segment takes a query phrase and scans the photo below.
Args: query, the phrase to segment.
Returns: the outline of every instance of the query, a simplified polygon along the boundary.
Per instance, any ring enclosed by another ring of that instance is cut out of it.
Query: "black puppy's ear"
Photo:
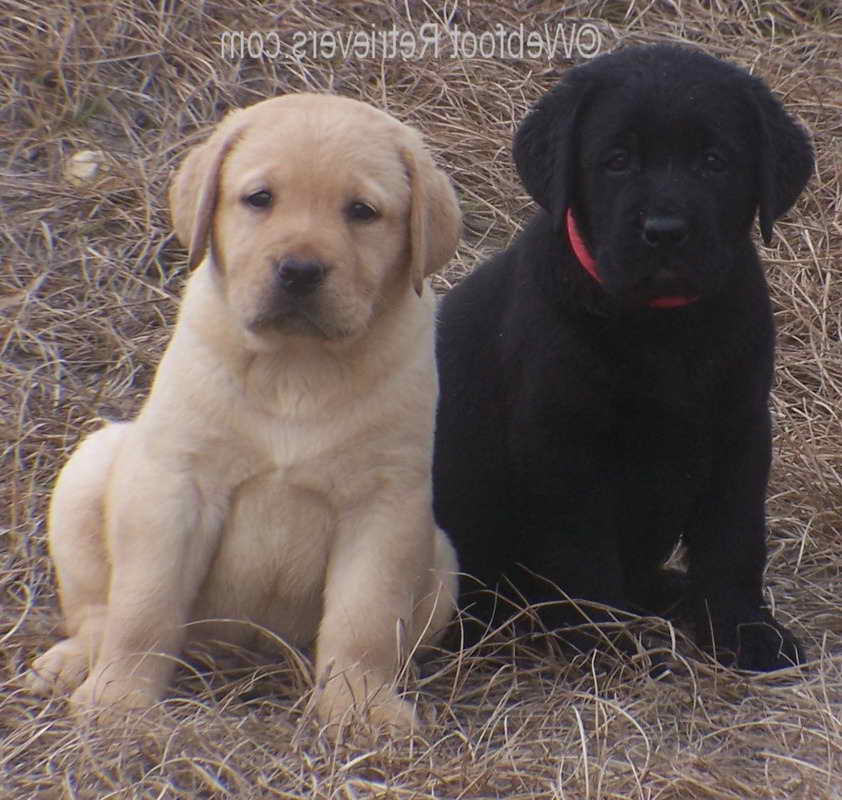
[[[774,222],[792,206],[805,186],[813,170],[814,162],[813,149],[807,132],[788,115],[780,101],[774,97],[764,83],[758,79],[753,79],[752,98],[758,118],[760,134],[759,187],[759,223],[764,243],[770,244]]]
[[[566,211],[574,197],[577,156],[577,123],[588,92],[588,83],[580,79],[575,68],[553,89],[538,100],[516,131],[513,144],[514,162],[524,186],[533,199],[552,216],[556,232],[562,231]]]

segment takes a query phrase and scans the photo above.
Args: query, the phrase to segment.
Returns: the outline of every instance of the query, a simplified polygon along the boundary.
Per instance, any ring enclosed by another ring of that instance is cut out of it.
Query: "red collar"
[[[568,208],[566,214],[567,232],[572,249],[581,265],[600,285],[602,281],[596,267],[596,262],[581,237],[571,209]],[[648,304],[652,308],[666,309],[684,306],[696,301],[698,297],[670,296],[653,298]]]

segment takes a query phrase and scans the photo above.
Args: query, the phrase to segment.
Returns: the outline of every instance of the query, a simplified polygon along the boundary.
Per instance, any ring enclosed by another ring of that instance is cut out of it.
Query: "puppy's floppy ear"
[[[424,279],[447,263],[455,251],[461,232],[461,213],[455,192],[448,177],[436,167],[431,157],[419,142],[414,142],[401,148],[400,155],[409,179],[411,195],[410,208],[410,267],[413,286],[418,295],[422,295]]]
[[[189,250],[189,268],[192,269],[202,261],[205,255],[211,230],[211,224],[217,201],[220,174],[224,161],[240,134],[242,129],[226,121],[222,123],[206,142],[192,148],[174,176],[169,192],[171,213],[178,240]]]
[[[808,133],[788,115],[780,101],[774,97],[764,83],[759,78],[752,78],[751,95],[760,130],[760,153],[758,166],[759,190],[759,223],[764,243],[770,244],[774,222],[792,206],[805,186],[813,170],[814,160],[812,145]]]
[[[581,78],[581,68],[574,68],[556,86],[537,101],[516,131],[513,144],[514,162],[524,186],[533,199],[552,216],[556,233],[562,230],[567,209],[574,199],[577,156],[577,125],[590,92],[590,82]]]

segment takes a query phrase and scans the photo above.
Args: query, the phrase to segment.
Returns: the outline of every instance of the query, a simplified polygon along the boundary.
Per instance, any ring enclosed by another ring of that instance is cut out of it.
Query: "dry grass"
[[[674,674],[658,682],[629,664],[596,665],[559,656],[548,643],[502,644],[488,652],[443,656],[415,683],[426,733],[406,740],[333,746],[320,737],[305,703],[311,680],[306,660],[284,651],[270,664],[247,656],[232,667],[205,659],[185,666],[160,713],[107,733],[73,726],[60,699],[46,702],[27,696],[14,682],[29,660],[57,636],[54,584],[44,545],[46,500],[56,471],[80,437],[105,418],[128,416],[138,407],[168,334],[185,269],[185,254],[172,239],[164,192],[173,166],[196,133],[225,109],[288,90],[331,90],[370,101],[421,127],[458,185],[466,214],[466,237],[441,289],[509,239],[529,209],[508,157],[513,123],[570,62],[518,60],[223,60],[218,43],[223,30],[417,29],[436,15],[422,2],[256,4],[248,0],[59,2],[38,10],[27,0],[4,0],[0,33],[0,429],[2,433],[0,607],[0,796],[12,798],[172,798],[176,797],[439,798],[842,798],[842,628],[840,546],[842,435],[838,409],[842,377],[842,232],[840,228],[842,141],[842,18],[836,2],[654,0],[646,3],[572,2],[564,17],[548,2],[452,2],[460,26],[475,31],[524,24],[527,30],[588,19],[599,21],[604,50],[624,41],[689,41],[761,73],[816,135],[818,172],[797,207],[779,226],[774,247],[764,250],[779,324],[778,380],[775,393],[776,457],[770,495],[769,593],[780,618],[802,636],[814,660],[799,674],[746,678],[685,657],[692,651],[678,636]],[[108,181],[78,189],[60,177],[67,155],[84,148],[105,149],[115,160]],[[646,622],[669,645],[670,628]]]

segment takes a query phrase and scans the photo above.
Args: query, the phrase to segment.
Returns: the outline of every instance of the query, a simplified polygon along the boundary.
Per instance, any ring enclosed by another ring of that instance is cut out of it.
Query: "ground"
[[[559,12],[551,2],[394,2],[286,3],[62,0],[42,9],[25,0],[6,0],[0,32],[0,638],[0,796],[12,798],[580,798],[650,799],[842,798],[842,501],[842,427],[839,416],[842,387],[842,182],[842,14],[836,2],[753,0],[622,3],[581,0]],[[125,418],[138,409],[169,333],[186,271],[186,254],[172,236],[165,187],[184,150],[227,109],[290,90],[332,91],[369,101],[419,128],[457,186],[465,214],[465,237],[451,266],[436,282],[441,292],[510,239],[532,207],[514,175],[510,155],[511,131],[528,106],[572,64],[623,44],[665,40],[694,44],[762,75],[815,136],[818,170],[796,207],[779,223],[772,247],[760,249],[768,268],[778,327],[778,369],[774,396],[775,458],[769,496],[768,602],[806,644],[812,661],[802,670],[757,677],[732,673],[698,657],[682,632],[654,619],[633,623],[662,643],[674,666],[671,674],[656,681],[643,665],[568,657],[548,642],[499,642],[482,650],[441,656],[407,684],[417,695],[424,730],[410,738],[333,745],[320,734],[307,703],[312,681],[308,656],[282,648],[268,661],[249,654],[216,655],[186,663],[158,713],[107,731],[72,723],[62,697],[47,701],[29,696],[17,681],[29,661],[58,637],[54,578],[45,548],[45,511],[54,475],[81,436],[108,419]],[[79,150],[103,151],[107,160],[95,180],[76,185],[64,174],[69,157]],[[544,43],[516,51],[532,32]]]

